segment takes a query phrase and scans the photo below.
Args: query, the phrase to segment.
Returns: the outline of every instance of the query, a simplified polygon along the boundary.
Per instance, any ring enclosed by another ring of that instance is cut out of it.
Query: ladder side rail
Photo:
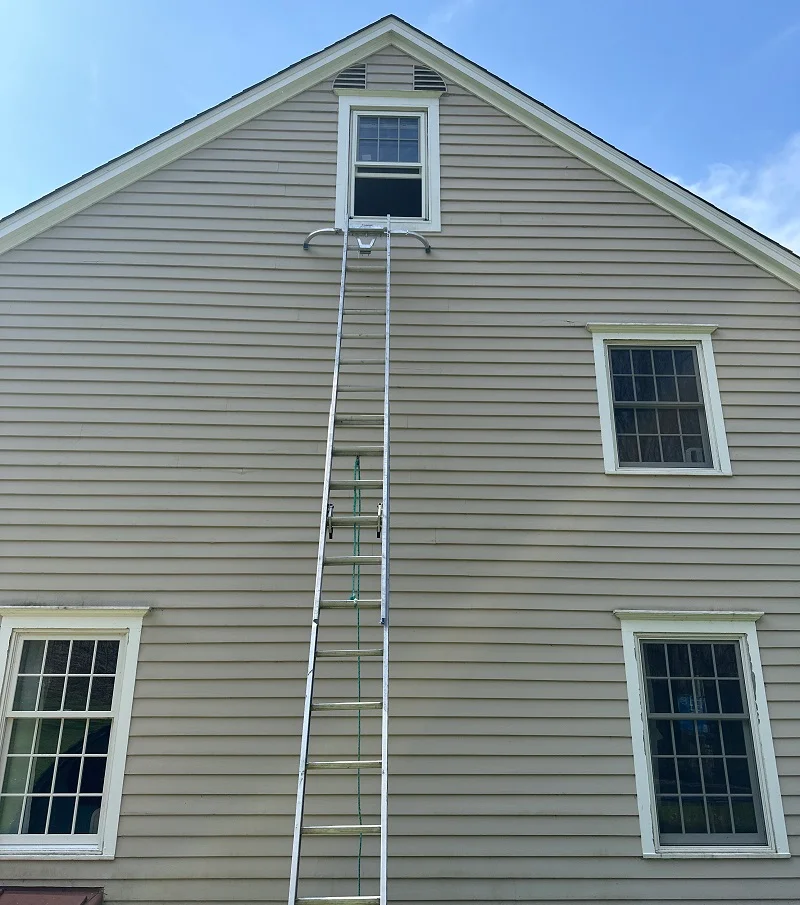
[[[381,758],[380,845],[379,891],[380,905],[387,905],[388,835],[388,747],[389,689],[389,608],[390,576],[389,565],[390,543],[390,359],[391,283],[391,218],[387,215],[386,240],[385,336],[383,437],[382,490],[382,508],[383,520],[381,536],[381,619],[383,630]]]
[[[298,776],[298,788],[291,861],[288,905],[296,905],[305,799],[306,776],[312,713],[312,704],[318,637],[323,573],[327,534],[327,524],[332,468],[334,438],[340,369],[349,240],[348,230],[344,229],[338,313],[331,400],[329,413],[320,526],[309,653]]]

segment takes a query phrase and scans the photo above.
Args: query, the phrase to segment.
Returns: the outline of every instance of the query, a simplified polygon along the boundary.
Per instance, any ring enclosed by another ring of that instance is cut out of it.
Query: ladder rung
[[[380,905],[380,896],[347,896],[341,897],[335,896],[325,897],[299,897],[295,899],[295,905]]]
[[[382,763],[380,759],[374,760],[354,760],[328,761],[308,762],[306,766],[306,770],[344,770],[381,769]]]
[[[344,310],[345,315],[353,315],[357,314],[362,315],[366,315],[385,316],[385,309],[381,308],[352,308]]]
[[[322,609],[344,608],[375,609],[380,608],[381,603],[380,599],[360,599],[337,599],[321,600],[320,605]]]
[[[383,648],[359,648],[357,649],[339,649],[317,650],[316,654],[317,658],[336,659],[355,659],[363,657],[381,657],[383,654]]]
[[[311,711],[352,711],[375,710],[382,710],[382,705],[381,701],[359,701],[355,702],[312,702]]]
[[[333,452],[333,456],[383,456],[383,445],[334,445]]]
[[[362,392],[373,393],[384,392],[384,385],[339,385],[339,392],[348,393],[355,393]]]
[[[375,365],[383,365],[385,362],[383,358],[361,358],[363,359],[342,360],[340,363],[340,367]]]
[[[301,828],[304,835],[380,835],[380,824],[365,825],[341,825],[319,826],[305,826]]]
[[[385,333],[371,332],[354,332],[343,337],[343,341],[366,339],[385,339]]]
[[[324,565],[329,566],[373,565],[380,565],[381,561],[381,555],[354,555],[326,556],[324,559]]]
[[[383,426],[383,414],[354,414],[352,415],[336,415],[335,420],[335,425],[370,426]]]
[[[382,489],[383,483],[381,479],[362,479],[358,480],[343,480],[331,481],[329,489],[339,491],[343,490],[366,489]]]
[[[329,518],[328,523],[329,527],[378,527],[381,521],[376,515],[348,515],[344,516],[333,516]]]

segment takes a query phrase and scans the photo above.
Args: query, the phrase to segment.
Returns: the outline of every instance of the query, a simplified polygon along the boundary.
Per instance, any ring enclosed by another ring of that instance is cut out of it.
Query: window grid
[[[4,769],[0,789],[0,835],[80,835],[97,833],[106,781],[120,640],[96,638],[22,638],[12,691],[11,709],[6,713]]]
[[[751,725],[747,708],[738,643],[713,641],[642,641],[648,732],[657,818],[661,840],[668,844],[708,844],[764,843],[766,839],[756,776]]]
[[[611,377],[613,413],[619,465],[628,466],[661,464],[676,467],[713,467],[696,347],[692,346],[650,346],[610,344],[608,348],[609,369]]]

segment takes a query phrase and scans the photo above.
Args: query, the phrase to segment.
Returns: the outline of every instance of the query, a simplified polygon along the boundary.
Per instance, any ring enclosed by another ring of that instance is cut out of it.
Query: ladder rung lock
[[[339,480],[330,482],[330,489],[335,491],[362,489],[362,490],[377,489],[379,490],[383,488],[383,483],[381,479],[362,479],[358,480]]]
[[[380,769],[382,765],[381,759],[375,760],[354,760],[330,761],[308,762],[306,766],[306,770],[351,770],[374,769]]]
[[[381,701],[358,701],[356,702],[313,702],[311,709],[314,711],[352,711],[375,710],[382,710],[382,705]]]
[[[324,609],[341,608],[376,609],[380,608],[381,603],[380,599],[332,599],[330,600],[320,600],[320,606]]]
[[[304,835],[380,835],[380,824],[362,825],[356,825],[307,826],[302,827],[302,831]]]
[[[336,445],[333,449],[333,456],[383,456],[384,449],[382,445]]]
[[[352,415],[337,415],[335,418],[336,425],[371,426],[383,426],[383,414],[354,414]]]
[[[332,897],[299,897],[295,899],[295,905],[380,905],[380,896],[346,896],[342,897],[330,896]]]
[[[324,565],[329,566],[373,565],[381,565],[381,555],[373,555],[365,554],[363,555],[355,555],[329,556],[324,558]]]
[[[357,649],[339,649],[317,650],[317,658],[336,659],[355,659],[363,657],[381,657],[383,654],[383,648],[361,648]]]

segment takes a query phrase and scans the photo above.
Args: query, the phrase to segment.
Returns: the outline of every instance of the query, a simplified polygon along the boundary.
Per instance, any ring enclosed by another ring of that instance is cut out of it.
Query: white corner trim
[[[800,260],[797,256],[585,130],[393,16],[389,16],[253,88],[136,149],[12,215],[0,225],[0,254],[228,131],[391,44],[437,71],[442,77],[460,85],[549,140],[794,287],[800,289]]]
[[[690,613],[669,612],[661,620],[651,611],[619,611],[614,614],[620,617],[628,699],[638,808],[644,858],[713,858],[790,857],[789,848],[756,630],[757,611],[733,611],[727,615],[713,611]],[[651,770],[643,687],[644,680],[639,655],[639,639],[650,637],[682,637],[736,640],[740,645],[745,686],[755,745],[755,757],[768,844],[761,846],[697,846],[661,845],[658,839],[655,817],[655,799]]]
[[[0,718],[0,753],[4,748],[3,735],[12,682],[14,640],[17,633],[28,632],[106,632],[120,638],[121,670],[118,674],[116,716],[113,724],[100,830],[96,841],[83,842],[69,837],[51,837],[37,843],[18,836],[0,837],[0,858],[113,858],[116,850],[118,827],[142,624],[149,607],[49,606],[20,605],[0,607]]]
[[[746,622],[756,622],[764,615],[762,611],[733,611],[699,610],[693,611],[683,610],[679,611],[659,610],[614,610],[612,614],[622,621],[626,620],[695,621],[712,621],[717,620],[723,622],[741,621]]]
[[[428,217],[424,219],[392,217],[392,225],[399,229],[409,229],[421,232],[441,232],[439,115],[439,94],[431,92],[340,92],[338,112],[337,141],[337,158],[334,225],[343,230],[348,224],[350,207],[353,127],[353,113],[365,109],[411,111],[425,114],[425,151],[423,163],[423,184]],[[368,219],[370,224],[385,224],[385,218],[376,217]]]
[[[605,474],[657,475],[684,476],[691,475],[711,477],[733,475],[727,440],[722,405],[714,358],[711,334],[718,328],[714,324],[663,324],[617,323],[609,324],[591,323],[586,325],[592,337]],[[633,343],[666,344],[681,344],[694,346],[696,350],[713,467],[707,468],[655,467],[625,467],[618,462],[616,435],[614,424],[611,378],[607,349],[608,342],[622,340]]]

